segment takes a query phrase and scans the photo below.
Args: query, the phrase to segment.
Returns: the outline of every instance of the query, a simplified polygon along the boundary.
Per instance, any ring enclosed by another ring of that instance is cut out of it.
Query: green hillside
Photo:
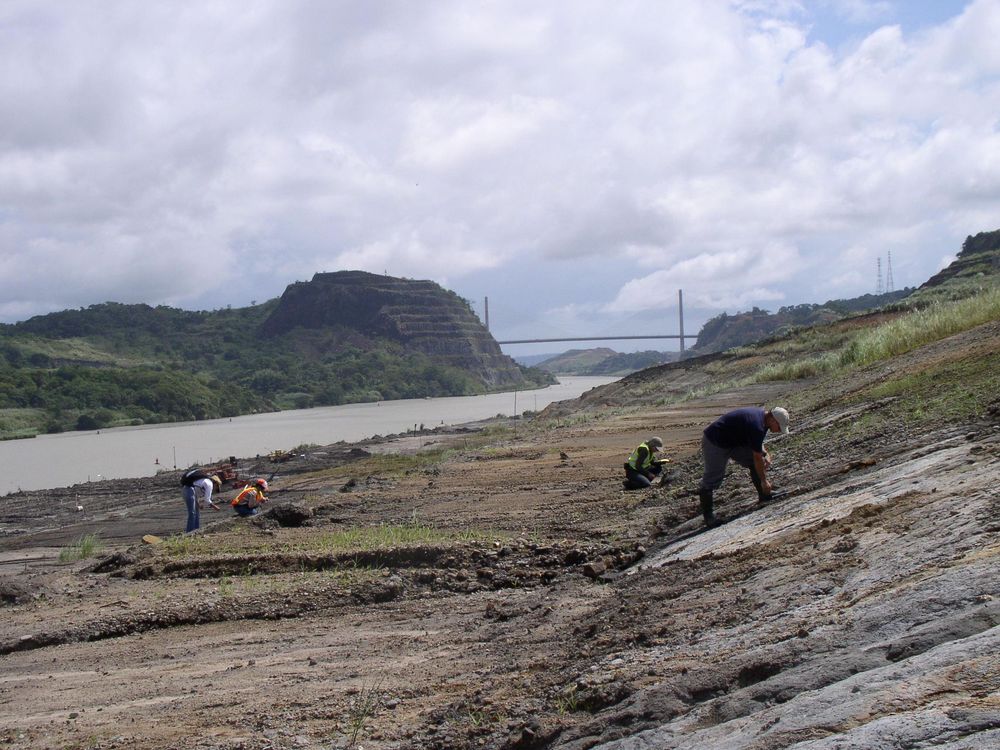
[[[553,374],[576,375],[590,374],[589,370],[596,365],[617,354],[614,350],[606,347],[599,347],[588,349],[571,349],[540,362],[536,366]]]
[[[780,335],[795,327],[806,327],[835,321],[851,315],[880,308],[903,299],[913,292],[912,287],[879,295],[866,294],[855,298],[830,300],[821,304],[808,303],[782,307],[774,313],[755,307],[750,311],[733,314],[722,313],[706,322],[700,331],[695,346],[688,351],[688,357],[722,351],[735,347],[747,345],[772,335]]]
[[[380,400],[476,394],[513,387],[544,386],[554,381],[547,372],[520,367],[505,357],[462,299],[434,284],[346,273],[326,275],[299,285],[294,299],[276,299],[254,307],[203,312],[109,302],[40,316],[16,324],[0,326],[0,438],[27,437],[44,432],[217,418],[264,411]],[[361,321],[348,314],[312,326],[297,297],[317,287],[331,305],[339,298],[343,281],[367,300],[374,300],[370,318]],[[411,330],[434,323],[433,348]],[[283,330],[274,330],[279,315]]]
[[[619,376],[667,362],[676,361],[680,353],[649,350],[637,352],[620,353],[606,347],[599,347],[590,349],[573,349],[558,355],[554,355],[536,364],[538,368],[557,375],[598,376]]]

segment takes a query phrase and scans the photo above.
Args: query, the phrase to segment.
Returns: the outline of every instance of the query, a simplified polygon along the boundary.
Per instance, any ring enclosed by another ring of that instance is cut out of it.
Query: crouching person
[[[239,516],[246,517],[256,515],[259,511],[259,506],[268,500],[266,494],[268,490],[268,484],[265,479],[261,478],[255,480],[252,484],[248,485],[232,500],[231,504],[234,510]]]
[[[654,436],[647,441],[641,444],[633,451],[624,465],[626,478],[623,483],[625,488],[629,490],[647,488],[651,486],[652,481],[662,470],[661,461],[655,455],[663,446],[662,438]]]

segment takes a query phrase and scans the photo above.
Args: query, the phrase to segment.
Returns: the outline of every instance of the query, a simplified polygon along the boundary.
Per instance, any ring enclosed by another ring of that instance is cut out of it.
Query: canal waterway
[[[342,441],[354,442],[378,435],[402,433],[422,425],[428,429],[485,419],[500,414],[509,416],[540,410],[552,402],[574,398],[592,388],[616,380],[608,377],[563,377],[558,384],[543,389],[476,396],[388,401],[241,416],[228,419],[117,428],[39,436],[33,439],[0,441],[0,496],[20,490],[46,489],[105,479],[153,476],[159,470],[185,467],[198,463],[212,463],[230,456],[245,458],[309,444],[324,445]]]

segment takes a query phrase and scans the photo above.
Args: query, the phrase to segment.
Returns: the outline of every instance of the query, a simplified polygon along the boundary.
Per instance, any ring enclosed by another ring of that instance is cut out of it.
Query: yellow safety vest
[[[644,472],[650,468],[654,462],[653,453],[652,449],[644,441],[633,451],[628,460],[628,465],[633,469],[637,471]],[[637,465],[639,458],[639,450],[645,447],[647,451],[647,455],[645,460],[641,466]]]

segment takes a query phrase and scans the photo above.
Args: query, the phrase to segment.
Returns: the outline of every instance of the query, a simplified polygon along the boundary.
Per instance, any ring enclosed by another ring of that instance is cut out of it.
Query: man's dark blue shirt
[[[765,409],[754,407],[744,407],[729,412],[721,416],[704,430],[704,434],[711,442],[720,447],[728,449],[742,447],[746,447],[758,453],[763,452],[763,442],[768,430],[765,421]]]

